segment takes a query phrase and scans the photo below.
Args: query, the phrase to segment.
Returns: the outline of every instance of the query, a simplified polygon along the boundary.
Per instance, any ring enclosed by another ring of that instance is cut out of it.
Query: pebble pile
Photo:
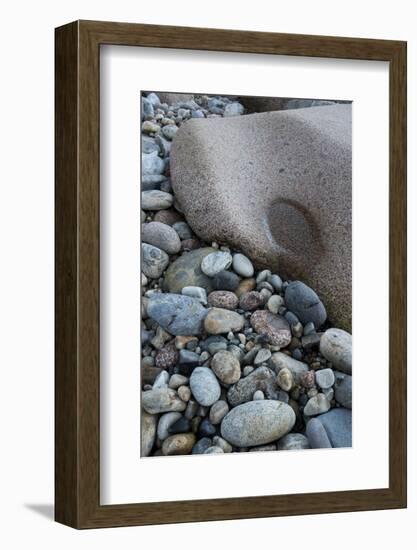
[[[282,280],[279,274],[266,269],[258,271],[249,258],[225,245],[202,242],[193,232],[182,213],[171,184],[169,162],[171,144],[179,127],[191,118],[240,116],[245,113],[245,107],[234,98],[199,96],[170,105],[161,102],[157,94],[149,93],[142,96],[142,174],[141,223],[142,270],[141,387],[142,391],[141,456],[149,456],[222,453],[341,447],[351,446],[352,368],[352,338],[347,332],[330,326],[325,306],[312,288],[299,281]]]

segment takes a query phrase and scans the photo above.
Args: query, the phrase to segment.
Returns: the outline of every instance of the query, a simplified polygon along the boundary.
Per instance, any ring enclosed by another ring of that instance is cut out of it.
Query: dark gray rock
[[[169,434],[173,434],[189,432],[191,431],[191,423],[189,419],[188,419],[183,416],[181,416],[181,417],[171,424],[168,428],[168,432]]]
[[[287,308],[297,316],[300,321],[304,324],[311,322],[318,328],[324,323],[327,317],[326,311],[324,306],[320,299],[314,291],[302,282],[298,281],[293,281],[287,287],[285,293],[285,300]]]
[[[240,279],[235,273],[228,271],[221,271],[215,275],[212,280],[213,289],[220,290],[224,290],[233,291],[237,289],[239,285]]]
[[[206,437],[203,437],[197,441],[192,450],[192,454],[204,454],[206,450],[212,446],[212,442],[210,438]]]
[[[165,330],[171,334],[184,336],[200,334],[202,329],[204,319],[207,315],[207,311],[196,299],[176,294],[155,294],[150,297],[147,309],[148,315],[158,323]]]

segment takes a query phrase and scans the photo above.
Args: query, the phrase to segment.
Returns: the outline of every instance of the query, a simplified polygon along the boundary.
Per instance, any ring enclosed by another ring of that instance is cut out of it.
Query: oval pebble
[[[243,277],[248,278],[252,277],[254,273],[254,268],[252,263],[245,255],[238,253],[233,255],[233,260],[232,264],[233,266],[233,270],[239,275]]]
[[[218,380],[212,370],[206,367],[196,367],[192,372],[189,383],[193,395],[196,401],[201,405],[206,406],[210,406],[217,401],[218,401],[221,393],[221,389]]]
[[[343,330],[335,328],[329,328],[322,336],[320,342],[320,352],[327,360],[331,362],[336,369],[347,374],[352,374],[352,337],[350,334]]]
[[[141,195],[141,208],[144,210],[161,210],[168,209],[174,203],[174,198],[172,194],[157,190],[150,190],[148,191],[143,191]]]
[[[292,408],[284,403],[279,401],[267,400],[259,400],[257,401],[251,401],[235,407],[226,415],[221,424],[221,433],[223,438],[233,445],[240,447],[250,447],[267,444],[282,437],[292,429],[295,423],[296,417]]]
[[[153,222],[146,223],[142,225],[142,242],[155,246],[169,254],[175,254],[179,252],[181,248],[181,242],[177,232],[168,225],[160,222],[151,221]]]

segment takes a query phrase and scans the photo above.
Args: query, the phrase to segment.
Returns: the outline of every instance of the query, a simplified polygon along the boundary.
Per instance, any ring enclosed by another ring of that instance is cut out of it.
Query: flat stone
[[[310,446],[314,449],[321,448],[331,448],[332,446],[325,429],[319,418],[313,418],[308,421],[306,428],[306,434],[309,441]]]
[[[238,313],[224,309],[218,308],[211,308],[204,320],[204,327],[207,333],[216,335],[219,334],[240,331],[244,325],[244,317]]]
[[[169,257],[166,252],[152,245],[146,243],[142,243],[142,263],[141,267],[143,272],[147,277],[155,279],[159,278],[167,267],[169,263]]]
[[[319,417],[320,421],[324,427],[331,443],[333,447],[352,447],[352,415],[351,411],[345,408],[335,408]]]
[[[168,209],[173,204],[174,198],[172,194],[157,190],[149,190],[147,191],[142,191],[141,198],[141,208],[144,210],[159,210]]]
[[[224,439],[233,445],[240,447],[250,447],[267,444],[282,437],[290,431],[295,423],[296,417],[292,408],[281,401],[262,400],[245,403],[235,407],[226,415],[221,424],[221,434]]]
[[[147,457],[151,453],[155,440],[156,431],[157,423],[158,416],[154,414],[149,414],[143,410],[141,417],[141,457]]]
[[[266,310],[258,310],[253,313],[251,317],[251,324],[254,330],[259,334],[265,335],[269,343],[281,347],[286,347],[291,341],[291,331],[288,323],[284,317],[274,314]]]
[[[172,263],[168,268],[165,274],[164,282],[164,286],[170,293],[181,293],[182,289],[187,286],[196,286],[204,288],[208,293],[213,289],[212,280],[203,273],[200,268],[203,258],[214,251],[215,249],[207,247],[185,253]]]
[[[277,446],[277,450],[296,450],[309,449],[310,445],[307,437],[302,434],[298,433],[289,433],[283,437],[279,440]]]
[[[187,286],[182,289],[181,294],[187,296],[192,297],[198,299],[198,301],[204,305],[207,305],[207,294],[205,289],[201,287],[193,286]]]
[[[167,224],[153,221],[142,225],[142,229],[141,236],[142,242],[152,245],[164,251],[169,254],[175,254],[179,252],[181,248],[181,242],[176,231]]]
[[[195,399],[200,405],[206,406],[210,406],[214,403],[219,400],[221,392],[221,388],[215,375],[212,370],[206,367],[198,367],[193,370],[190,379],[190,388]]]
[[[162,447],[162,451],[163,455],[167,456],[172,455],[183,455],[190,454],[196,441],[196,436],[192,433],[183,433],[169,436],[163,443]]]
[[[203,273],[210,277],[213,277],[220,272],[227,269],[231,266],[232,262],[232,258],[231,254],[227,252],[218,251],[207,255],[202,259],[201,269]]]
[[[339,372],[335,371],[334,373],[335,377],[334,390],[334,396],[337,402],[346,408],[351,409],[352,407],[352,376]]]
[[[320,342],[320,352],[327,360],[331,362],[336,369],[347,374],[352,374],[352,335],[345,331],[337,328],[329,328],[322,336]]]
[[[159,293],[150,297],[147,309],[148,315],[158,323],[164,329],[171,334],[184,336],[200,334],[203,326],[203,321],[207,314],[208,310],[203,307],[197,299],[175,294],[167,294]]]
[[[231,310],[237,309],[238,305],[238,298],[234,292],[228,291],[214,291],[209,294],[208,299],[208,304],[213,307]]]
[[[254,361],[254,365],[257,366],[269,360],[271,356],[271,352],[270,350],[266,348],[261,348],[263,349],[259,350],[255,357]]]
[[[254,268],[252,263],[249,258],[242,254],[236,253],[233,257],[233,261],[232,263],[234,271],[240,276],[247,278],[251,278],[254,273]]]
[[[317,385],[322,389],[328,389],[332,387],[335,381],[335,376],[333,370],[329,368],[328,368],[316,371],[315,377]]]
[[[157,430],[157,436],[160,441],[165,440],[170,435],[169,430],[170,426],[182,417],[182,414],[179,412],[167,412],[169,413],[162,414],[159,419]]]
[[[160,388],[158,389],[154,389],[142,392],[142,407],[150,414],[157,414],[165,412],[180,412],[185,410],[186,404],[180,399],[175,391],[169,388]]]
[[[330,408],[330,403],[324,394],[318,392],[318,394],[310,398],[304,408],[304,414],[308,416],[313,416],[321,414],[327,412]]]
[[[291,357],[284,353],[280,352],[277,352],[272,355],[270,362],[270,366],[274,369],[277,374],[279,374],[280,370],[287,367],[292,374],[295,384],[300,385],[302,378],[305,374],[309,372],[308,365]]]
[[[301,281],[292,281],[287,287],[285,291],[285,301],[287,308],[297,316],[300,321],[304,324],[311,322],[318,328],[325,322],[327,315],[324,305],[313,289],[312,289]]]
[[[188,222],[199,237],[207,242],[225,242],[233,248],[241,250],[257,266],[279,271],[282,276],[303,281],[317,292],[325,304],[330,322],[349,331],[351,326],[351,209],[352,151],[351,126],[352,108],[349,103],[223,118],[191,119],[179,129],[171,151],[171,173],[173,186]]]
[[[238,359],[231,353],[227,351],[218,351],[214,356],[210,363],[211,368],[219,380],[225,384],[233,384],[237,382],[240,378],[241,374],[240,364]]]
[[[275,375],[273,371],[267,367],[258,367],[245,377],[240,379],[237,383],[230,387],[227,394],[227,398],[230,405],[234,407],[240,404],[251,401],[256,391],[260,390],[263,392],[267,399],[277,399],[278,395],[278,388]]]

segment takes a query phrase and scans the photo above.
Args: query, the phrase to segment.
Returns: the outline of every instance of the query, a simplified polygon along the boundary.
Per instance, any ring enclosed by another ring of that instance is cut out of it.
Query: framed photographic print
[[[99,22],[78,21],[56,29],[56,521],[78,528],[90,528],[398,508],[406,507],[406,46],[405,42]]]

